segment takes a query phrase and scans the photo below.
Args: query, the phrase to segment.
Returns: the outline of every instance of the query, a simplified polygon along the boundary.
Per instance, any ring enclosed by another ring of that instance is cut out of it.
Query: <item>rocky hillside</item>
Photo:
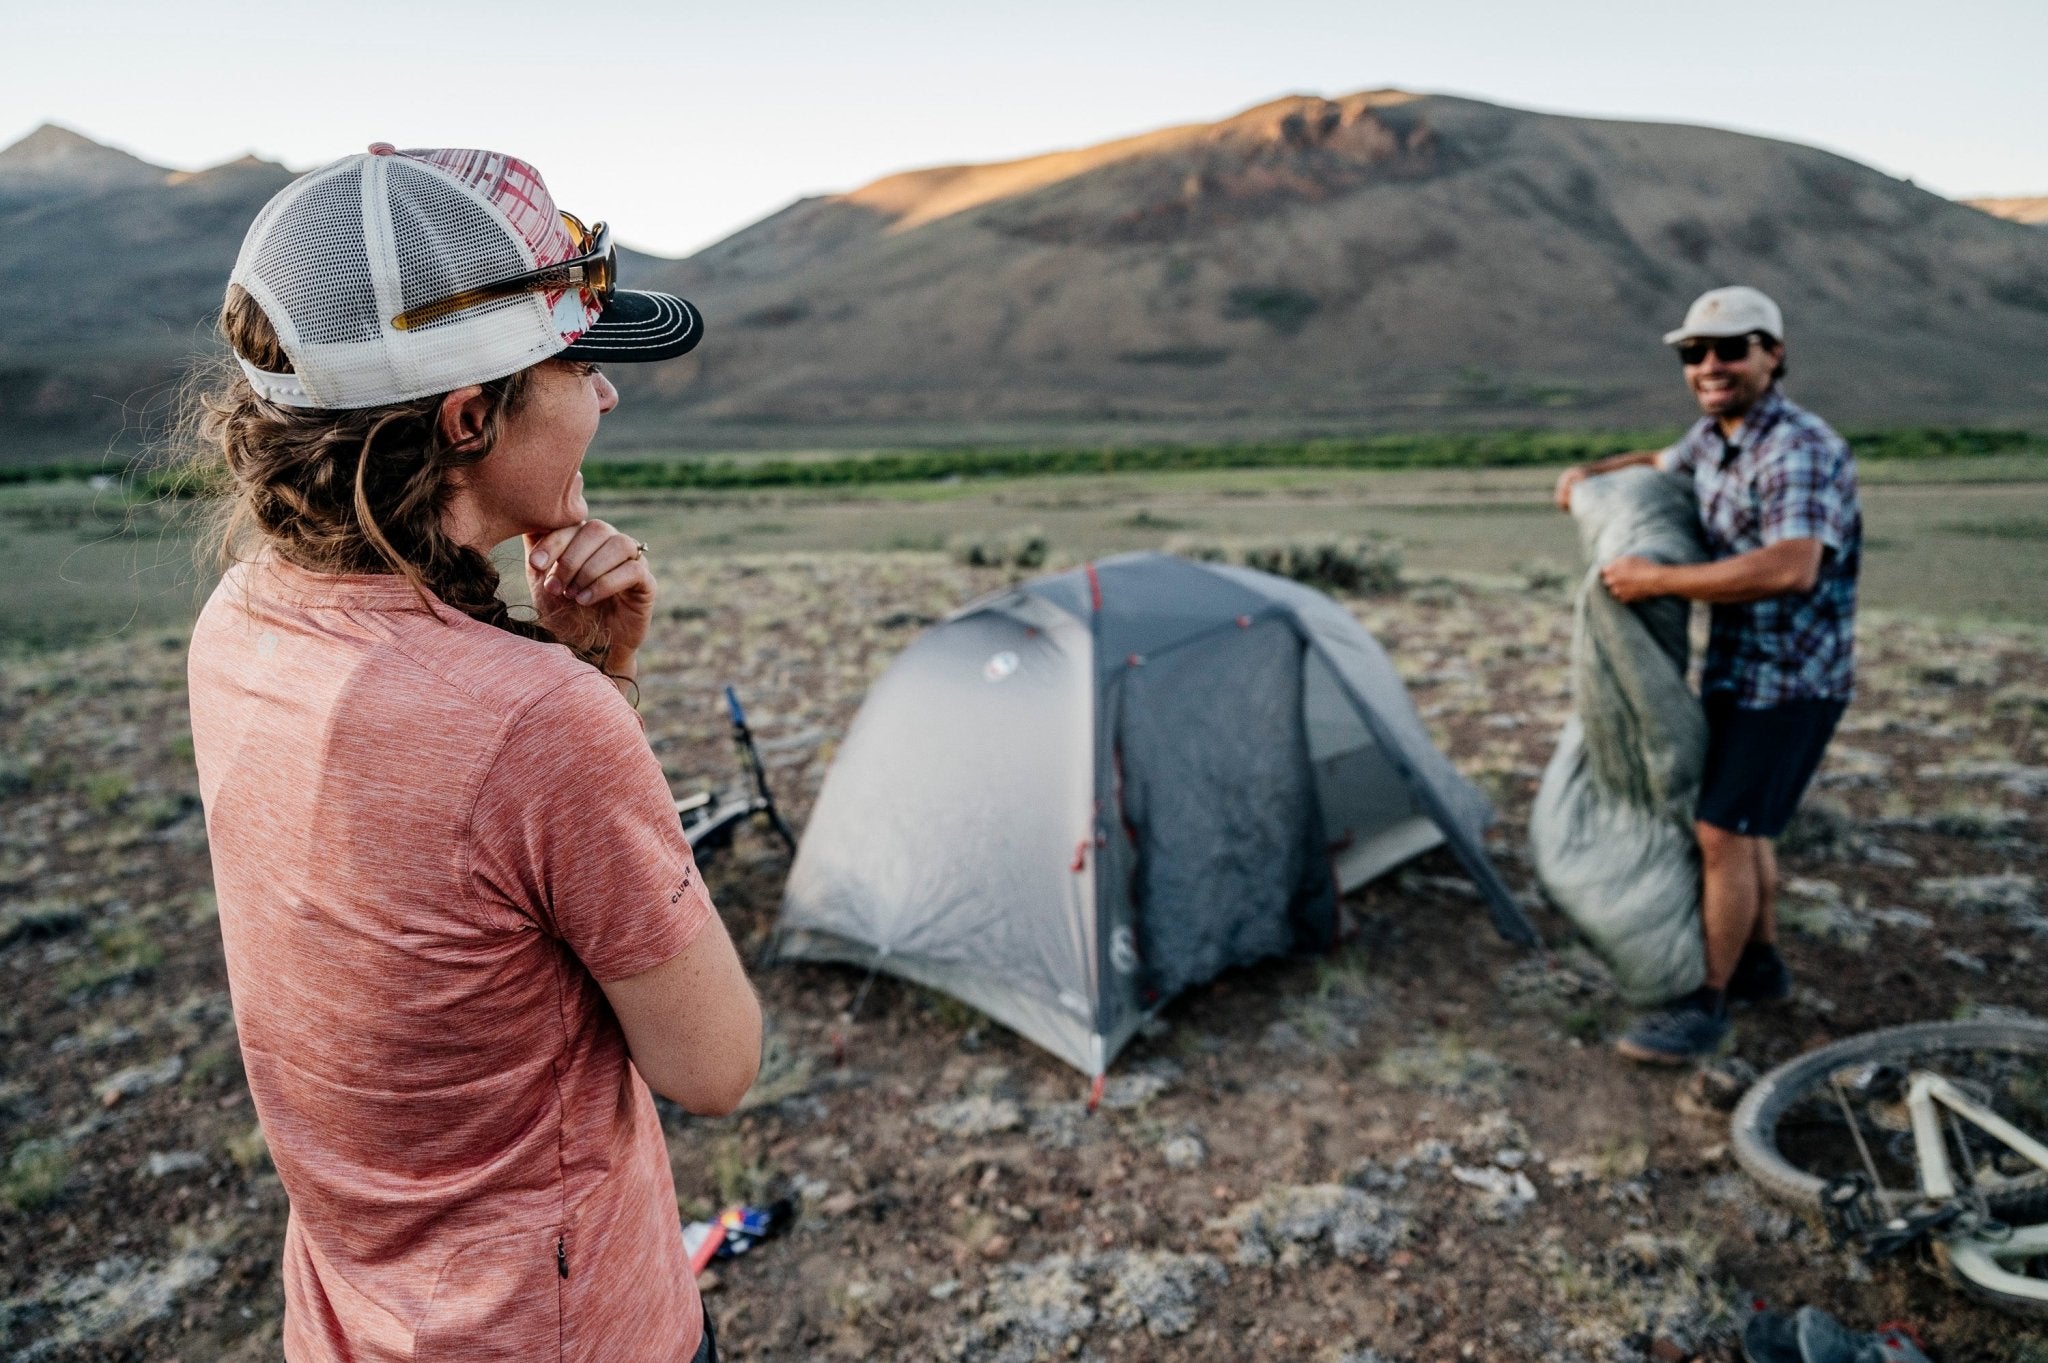
[[[1336,100],[1288,97],[1229,119],[1016,162],[939,168],[890,177],[848,194],[802,201],[667,271],[662,280],[699,298],[715,331],[695,365],[638,378],[641,409],[703,441],[765,424],[764,440],[828,428],[1018,430],[1061,424],[1116,431],[1167,426],[1189,434],[1322,427],[1665,422],[1681,416],[1674,366],[1656,340],[1702,289],[1739,279],[1772,291],[1788,310],[1800,394],[1845,423],[2038,422],[2048,400],[2048,241],[1840,157],[1783,142],[1699,128],[1549,116],[1446,97],[1377,90]]]
[[[0,461],[49,457],[91,458],[114,442],[130,448],[160,423],[190,358],[210,343],[208,329],[242,234],[259,207],[293,176],[286,168],[249,157],[194,174],[155,166],[51,124],[0,153],[0,290],[6,321],[0,328]]]
[[[801,200],[683,262],[635,257],[626,280],[682,290],[705,309],[711,339],[688,361],[620,375],[629,401],[607,425],[602,450],[980,440],[1212,439],[1390,428],[1673,424],[1687,413],[1673,363],[1656,342],[1700,290],[1735,280],[1761,285],[1786,305],[1798,395],[1843,425],[2042,424],[2048,408],[2048,237],[1810,147],[1701,128],[1544,115],[1443,96],[1377,90],[1340,98],[1286,97],[1230,118],[1012,162],[912,170],[844,194]],[[88,455],[143,435],[206,331],[243,227],[289,172],[255,160],[179,175],[49,126],[0,154],[0,288],[9,304],[0,338],[0,461]],[[65,307],[48,306],[51,280],[64,281]]]

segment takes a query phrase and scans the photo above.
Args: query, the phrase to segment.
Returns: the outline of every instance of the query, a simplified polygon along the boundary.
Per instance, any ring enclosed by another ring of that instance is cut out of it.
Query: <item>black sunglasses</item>
[[[392,327],[405,331],[483,303],[528,292],[578,288],[602,311],[613,297],[617,276],[616,251],[607,224],[600,222],[589,228],[573,215],[565,212],[559,214],[581,255],[485,285],[462,291],[405,311],[392,319]]]
[[[1762,338],[1762,333],[1752,332],[1745,335],[1704,339],[1690,339],[1679,342],[1675,348],[1683,366],[1693,366],[1703,363],[1710,350],[1722,363],[1735,363],[1747,358],[1753,342]]]

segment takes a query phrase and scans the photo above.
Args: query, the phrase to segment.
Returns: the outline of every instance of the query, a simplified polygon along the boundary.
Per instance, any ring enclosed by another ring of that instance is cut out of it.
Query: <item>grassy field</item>
[[[1007,578],[951,555],[1035,528],[1056,561],[1182,541],[1296,542],[1377,533],[1399,543],[1408,588],[1338,598],[1388,648],[1434,741],[1501,811],[1487,847],[1554,949],[1528,956],[1494,936],[1457,864],[1442,852],[1345,897],[1355,935],[1334,953],[1235,971],[1178,999],[1120,1057],[1091,1116],[1084,1077],[948,996],[850,969],[768,964],[789,859],[755,829],[705,865],[705,880],[761,991],[769,1038],[760,1082],[732,1118],[664,1117],[682,1216],[791,1195],[802,1207],[795,1231],[703,1279],[725,1348],[746,1359],[1015,1358],[1532,1360],[1732,1358],[1740,1302],[1813,1303],[1856,1325],[1912,1320],[1936,1358],[2043,1363],[2034,1336],[1904,1261],[1863,1272],[1729,1164],[1726,1107],[1749,1077],[1820,1041],[1911,1018],[2048,1015],[2042,898],[2048,830],[2037,788],[2048,749],[2048,461],[1998,454],[1864,464],[1869,547],[1857,701],[1785,848],[1781,939],[1800,986],[1783,1007],[1744,1011],[1728,1056],[1694,1073],[1623,1066],[1603,1053],[1631,1011],[1564,917],[1540,907],[1529,811],[1571,704],[1573,526],[1548,503],[1555,470],[1246,468],[827,486],[596,493],[596,509],[652,543],[665,603],[642,657],[641,722],[670,784],[682,792],[738,777],[718,687],[745,695],[783,811],[802,829],[872,682],[928,621]],[[0,970],[16,1000],[0,1031],[0,1355],[67,1363],[177,1358],[253,1363],[279,1356],[286,1197],[249,1100],[227,984],[184,686],[186,626],[206,587],[191,509],[75,479],[0,487]]]
[[[700,1280],[729,1355],[750,1360],[1028,1359],[1592,1363],[1733,1359],[1741,1303],[1813,1304],[1856,1326],[1906,1319],[1941,1361],[2044,1363],[2038,1335],[1901,1257],[1867,1271],[1730,1164],[1727,1107],[1751,1077],[1822,1041],[1909,1019],[2048,1016],[2042,866],[2048,866],[2048,629],[1865,616],[1858,697],[1783,855],[1782,944],[1799,986],[1784,1006],[1742,1011],[1729,1055],[1695,1071],[1625,1066],[1604,1051],[1631,1016],[1611,976],[1538,896],[1530,805],[1571,705],[1569,598],[1554,581],[1541,587],[1439,584],[1339,599],[1390,651],[1436,744],[1500,809],[1487,850],[1554,950],[1527,954],[1496,937],[1457,862],[1441,851],[1344,897],[1354,934],[1334,951],[1233,971],[1174,1000],[1116,1061],[1091,1116],[1086,1077],[950,996],[852,968],[770,963],[790,858],[757,827],[704,865],[705,882],[760,991],[769,1035],[760,1078],[736,1115],[699,1120],[667,1107],[662,1124],[682,1217],[791,1196],[801,1208],[793,1231]],[[279,1357],[287,1197],[250,1104],[227,981],[185,695],[182,635],[167,629],[0,664],[0,1047],[0,1357],[44,1363],[269,1363]],[[647,741],[678,792],[740,779],[717,691],[728,683],[746,698],[782,810],[804,829],[866,692],[925,622],[1006,579],[933,553],[688,556],[665,541],[655,559],[672,595],[641,656]],[[1020,509],[958,498],[854,506],[621,506],[649,530],[791,538],[908,515],[917,531]],[[1430,553],[1513,558],[1514,527],[1558,527],[1535,507],[1538,485],[1450,487],[1477,512],[1423,511],[1447,499],[1423,483],[1336,489],[1356,505],[1406,515]],[[1247,497],[1143,484],[1094,487],[1104,505],[1034,508],[1080,535],[1162,534],[1156,519],[1257,508],[1288,529],[1314,486]],[[989,809],[1001,811],[1007,773],[989,769]],[[2018,525],[2029,512],[1992,506],[1985,524]]]
[[[945,551],[963,540],[996,539],[1030,526],[1043,533],[1056,562],[1203,539],[1272,539],[1379,532],[1397,542],[1409,579],[1448,575],[1505,578],[1577,572],[1579,559],[1571,522],[1548,505],[1555,467],[1472,469],[1325,468],[1247,468],[742,489],[622,489],[593,491],[595,510],[671,554],[687,556],[893,550]],[[0,647],[38,649],[186,625],[211,586],[211,572],[201,566],[189,505],[131,498],[116,487],[64,480],[0,486]],[[2048,457],[2028,453],[1867,461],[1861,466],[1868,537],[1864,600],[1871,607],[1938,617],[2048,622]],[[671,600],[688,600],[688,581],[666,584]]]

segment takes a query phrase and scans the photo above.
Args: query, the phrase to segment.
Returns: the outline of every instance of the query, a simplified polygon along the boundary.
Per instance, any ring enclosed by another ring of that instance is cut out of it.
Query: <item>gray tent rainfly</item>
[[[1314,589],[1251,570],[1141,552],[1039,579],[970,604],[917,639],[874,685],[826,778],[788,881],[782,915],[782,957],[865,964],[955,995],[1096,1078],[1145,1019],[1179,992],[1233,966],[1330,943],[1336,896],[1445,841],[1477,883],[1502,935],[1531,946],[1538,940],[1482,848],[1491,807],[1433,746],[1385,652],[1347,611]]]

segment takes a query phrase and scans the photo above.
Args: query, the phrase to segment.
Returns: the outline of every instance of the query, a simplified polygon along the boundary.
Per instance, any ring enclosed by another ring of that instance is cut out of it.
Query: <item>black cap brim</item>
[[[653,362],[680,356],[695,347],[703,336],[704,326],[700,312],[686,300],[667,294],[618,290],[597,322],[557,357],[607,363]]]

